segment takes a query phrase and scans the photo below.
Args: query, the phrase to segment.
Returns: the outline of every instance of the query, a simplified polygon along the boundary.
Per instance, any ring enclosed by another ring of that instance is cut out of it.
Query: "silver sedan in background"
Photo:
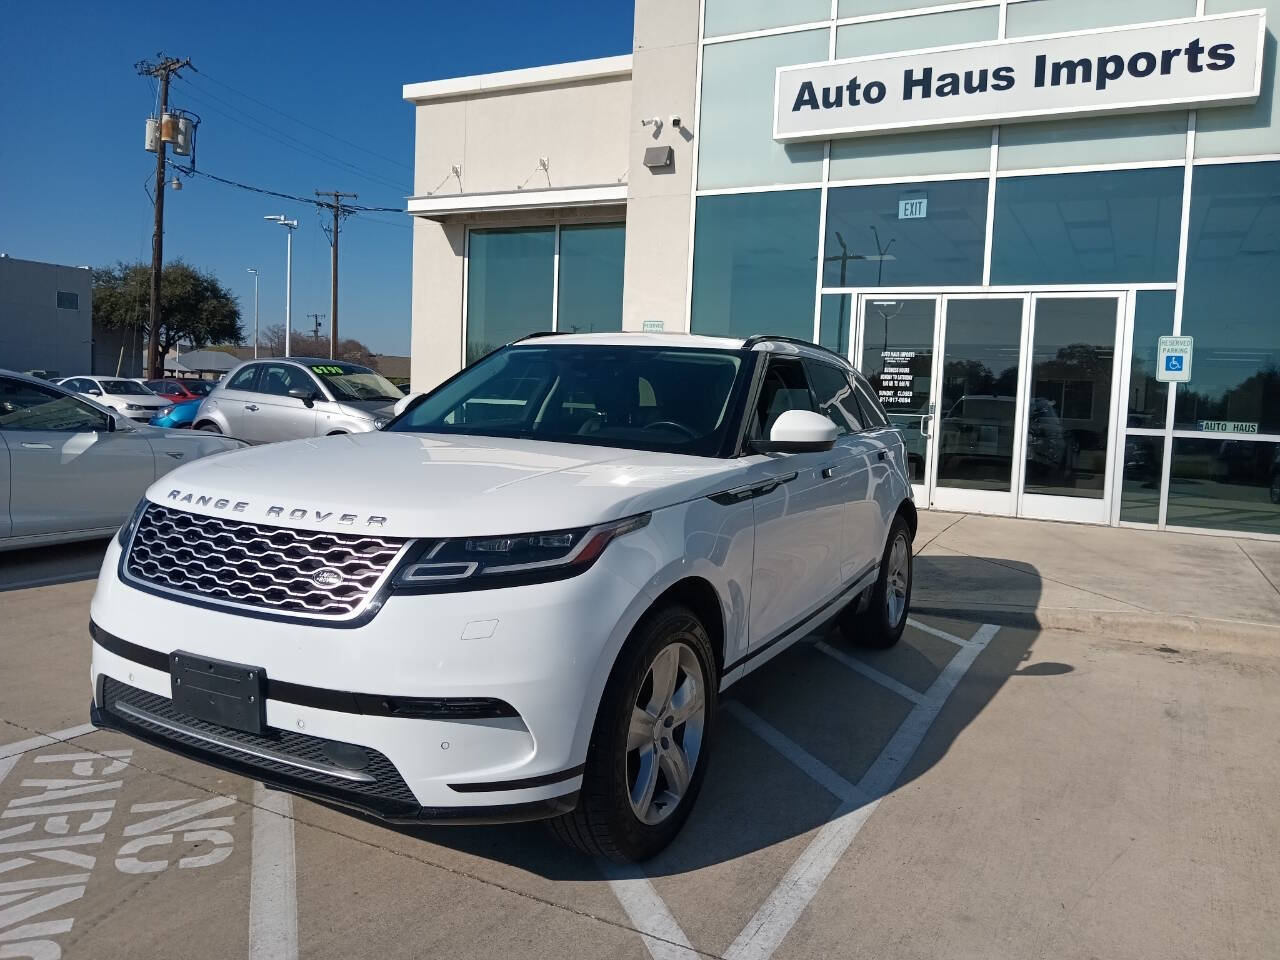
[[[109,536],[126,520],[148,486],[158,477],[183,463],[245,446],[235,439],[143,426],[59,386],[15,372],[0,370],[0,550]]]

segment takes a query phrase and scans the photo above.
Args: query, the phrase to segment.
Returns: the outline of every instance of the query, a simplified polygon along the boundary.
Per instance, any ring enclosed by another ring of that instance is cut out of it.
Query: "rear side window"
[[[859,406],[863,413],[863,419],[869,428],[890,426],[887,415],[867,383],[858,374],[854,374],[849,377],[849,381],[854,387]]]
[[[841,435],[859,432],[863,429],[863,417],[854,395],[854,391],[844,371],[832,365],[807,359],[805,363],[818,405],[818,412],[826,416],[835,423]]]
[[[258,373],[260,369],[260,365],[250,365],[235,374],[227,385],[225,389],[251,392],[255,390]]]

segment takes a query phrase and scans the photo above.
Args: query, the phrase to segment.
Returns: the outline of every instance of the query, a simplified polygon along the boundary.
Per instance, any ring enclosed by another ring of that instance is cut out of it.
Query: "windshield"
[[[320,377],[337,401],[399,400],[403,395],[396,387],[379,374],[365,367],[341,362],[324,363],[309,366],[312,373]]]
[[[731,398],[743,364],[743,355],[732,351],[577,345],[508,347],[486,357],[424,399],[387,427],[390,431],[493,436],[610,446],[705,456],[717,455],[730,422]]]
[[[153,392],[141,384],[127,380],[102,380],[101,384],[104,392],[114,395],[129,395],[154,396]]]

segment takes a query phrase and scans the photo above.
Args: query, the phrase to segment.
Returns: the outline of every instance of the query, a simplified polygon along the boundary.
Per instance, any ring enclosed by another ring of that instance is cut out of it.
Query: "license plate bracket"
[[[266,675],[261,667],[230,662],[175,650],[170,656],[172,697],[175,708],[192,717],[245,732],[261,735],[266,728],[265,717]]]

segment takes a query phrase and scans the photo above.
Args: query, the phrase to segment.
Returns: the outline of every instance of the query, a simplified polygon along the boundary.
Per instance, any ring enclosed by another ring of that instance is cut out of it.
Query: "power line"
[[[196,89],[188,83],[184,84],[187,94],[205,109],[209,110],[260,135],[266,136],[286,147],[304,155],[339,166],[362,178],[385,186],[402,193],[408,193],[403,183],[395,181],[338,157],[279,130],[268,123],[244,112],[234,105],[203,90],[191,94]],[[206,98],[222,103],[227,109],[240,112],[240,117],[214,106]]]
[[[331,208],[331,204],[312,198],[299,196],[252,185],[215,175],[203,170],[183,167],[170,161],[169,166],[184,175],[204,177],[229,186],[248,191],[294,202],[310,205],[319,209],[326,210]],[[404,213],[404,209],[397,207],[377,207],[343,203],[343,210],[361,213],[372,212],[381,212]],[[377,221],[387,223],[391,221]]]
[[[376,152],[332,133],[279,109],[220,80],[203,71],[198,71],[202,78],[209,80],[218,85],[279,115],[299,124],[370,155],[409,170],[413,170],[412,165]]]

